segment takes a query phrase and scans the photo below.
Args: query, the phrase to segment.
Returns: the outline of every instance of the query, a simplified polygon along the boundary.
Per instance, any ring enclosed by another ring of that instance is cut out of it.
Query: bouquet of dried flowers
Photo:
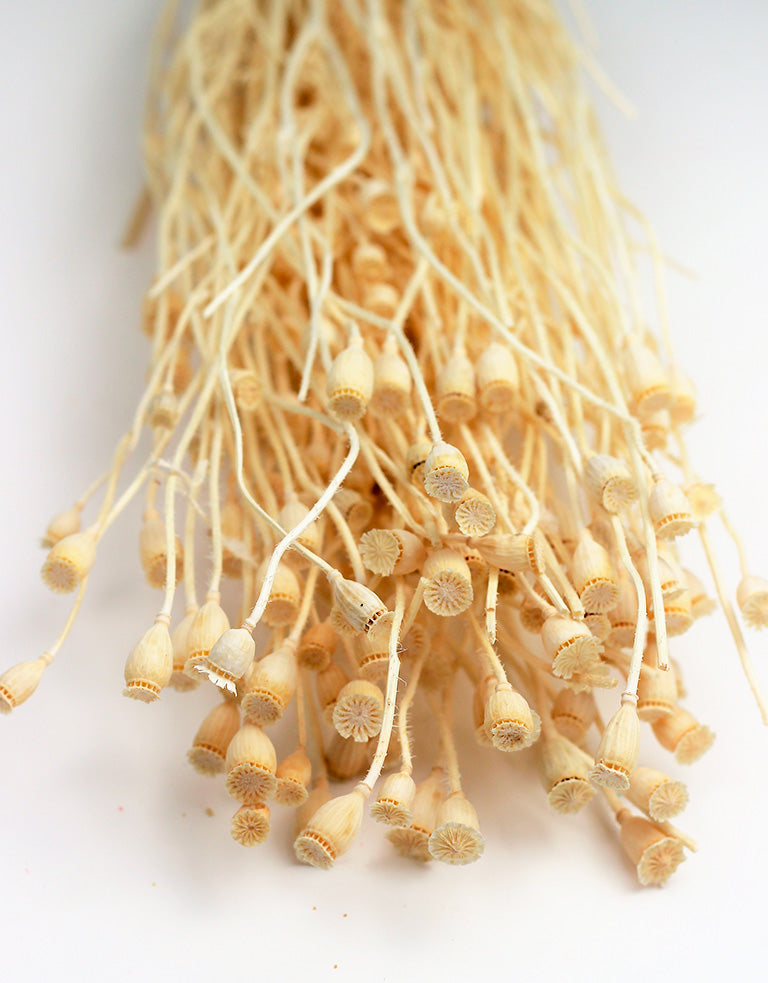
[[[470,714],[477,741],[509,754],[533,748],[549,805],[560,814],[577,813],[597,794],[615,814],[621,841],[643,884],[664,883],[694,843],[670,823],[687,804],[683,782],[639,762],[651,737],[685,766],[706,751],[714,736],[686,707],[681,669],[669,656],[669,641],[716,607],[696,573],[683,566],[677,540],[689,533],[700,537],[719,602],[764,720],[768,720],[736,615],[710,543],[708,524],[721,520],[738,549],[742,570],[736,603],[747,626],[768,626],[768,582],[751,574],[744,548],[713,487],[696,474],[682,435],[697,410],[693,388],[675,363],[667,327],[660,254],[650,230],[614,185],[579,76],[580,58],[547,0],[202,0],[188,19],[171,3],[160,21],[153,56],[145,135],[147,198],[158,215],[158,274],[146,294],[142,323],[151,343],[149,380],[108,471],[47,528],[43,580],[54,591],[76,593],[70,617],[49,651],[0,675],[0,709],[10,711],[31,695],[64,642],[80,607],[99,543],[130,501],[144,496],[138,555],[148,583],[162,592],[160,610],[125,662],[125,696],[152,704],[164,690],[210,686],[211,708],[192,740],[188,762],[203,775],[221,775],[237,804],[230,832],[245,847],[267,839],[273,802],[296,810],[295,855],[305,863],[328,868],[353,843],[367,804],[398,850],[414,859],[465,865],[485,849],[477,814],[464,792],[453,716]],[[656,311],[644,310],[631,236],[643,233],[657,292]],[[295,724],[291,743],[276,750],[268,729],[290,711]],[[413,760],[435,733],[440,751],[417,781]],[[148,430],[152,449],[120,486],[129,460]],[[605,720],[594,691],[613,688],[620,693]],[[237,583],[238,606],[222,606],[222,577]],[[429,710],[417,727],[408,725],[414,700]],[[332,794],[330,783],[358,778],[351,792]],[[196,535],[202,526],[211,537],[203,560]],[[645,326],[651,318],[661,326],[660,341]]]

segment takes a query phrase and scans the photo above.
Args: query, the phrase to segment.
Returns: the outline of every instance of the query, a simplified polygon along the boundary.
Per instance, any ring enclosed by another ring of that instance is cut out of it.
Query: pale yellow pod
[[[90,571],[95,558],[97,540],[94,530],[89,529],[65,536],[57,541],[50,550],[41,570],[41,576],[46,586],[54,593],[71,593],[77,588]]]
[[[297,857],[301,862],[323,869],[329,869],[340,856],[348,850],[358,833],[362,822],[364,805],[368,789],[364,786],[358,786],[350,793],[335,798],[323,804],[311,818],[294,842],[294,850]]]
[[[369,229],[377,235],[386,235],[393,231],[401,225],[402,219],[397,196],[390,184],[378,179],[370,179],[362,186],[360,197],[360,215]]]
[[[355,679],[345,684],[336,697],[332,717],[333,726],[342,738],[350,738],[358,742],[366,742],[380,733],[384,711],[384,696],[379,687],[370,681],[359,679]]]
[[[123,695],[145,702],[153,702],[158,698],[161,691],[169,682],[173,671],[173,648],[168,625],[169,618],[164,615],[158,617],[153,625],[141,638],[130,654],[125,665],[124,674],[126,685],[123,691]]]
[[[442,502],[450,503],[459,501],[468,487],[469,468],[463,454],[455,447],[441,440],[433,445],[424,464],[424,487],[428,495]]]
[[[303,633],[297,649],[297,659],[299,667],[315,671],[319,671],[327,667],[338,645],[338,635],[329,622],[325,621],[312,626]]]
[[[693,517],[696,522],[701,522],[711,517],[723,507],[723,501],[713,484],[700,481],[694,481],[686,484],[683,489]]]
[[[340,666],[333,662],[329,662],[327,666],[317,673],[316,680],[316,692],[318,701],[323,717],[328,723],[332,723],[333,713],[337,697],[349,680],[348,676]]]
[[[155,509],[151,509],[145,514],[139,537],[139,547],[140,559],[147,583],[155,589],[163,589],[165,585],[168,558],[166,548],[166,525]],[[176,563],[176,582],[178,582],[183,570],[183,550],[181,541],[177,535],[175,541]]]
[[[334,496],[333,501],[350,527],[356,529],[364,528],[370,521],[373,514],[373,507],[370,501],[359,492],[350,488],[340,488]]]
[[[186,755],[193,768],[201,774],[214,775],[224,771],[227,750],[232,739],[240,727],[240,713],[237,704],[231,700],[224,700],[211,710],[203,720],[193,740],[192,745]]]
[[[592,536],[586,528],[582,533],[573,556],[572,565],[572,577],[574,586],[586,611],[602,614],[609,612],[615,607],[619,599],[619,585],[617,575],[608,553]]]
[[[196,672],[205,676],[218,687],[236,693],[236,682],[243,677],[253,661],[255,654],[255,643],[250,630],[242,628],[227,629],[213,645],[206,660],[196,667]]]
[[[676,372],[671,376],[672,398],[669,408],[671,422],[676,426],[683,426],[692,422],[695,418],[697,406],[695,389],[690,379]]]
[[[483,350],[477,362],[477,389],[482,407],[487,411],[493,413],[506,413],[513,407],[519,388],[519,375],[516,362],[510,348],[495,341]]]
[[[454,512],[454,518],[461,533],[471,537],[483,537],[492,530],[496,522],[496,510],[488,497],[476,489],[469,487],[462,496],[458,503]]]
[[[576,744],[581,744],[596,718],[597,711],[593,694],[589,691],[576,692],[567,687],[560,690],[553,702],[550,714],[552,720],[560,734]]]
[[[674,600],[664,600],[664,610],[667,633],[670,637],[681,635],[688,631],[694,621],[690,596],[687,590],[683,590]],[[649,613],[649,631],[655,631],[655,624],[652,609]]]
[[[553,674],[568,681],[575,673],[589,672],[599,661],[603,646],[584,623],[557,614],[549,617],[544,623],[541,633],[542,643],[547,657],[551,660]]]
[[[617,817],[620,824],[620,838],[626,853],[636,870],[640,883],[645,886],[662,886],[685,858],[682,843],[644,817],[631,815],[628,810],[621,810]]]
[[[584,615],[584,625],[589,629],[591,634],[601,642],[605,643],[611,634],[612,626],[607,614],[600,614],[591,612]]]
[[[351,266],[356,278],[362,281],[379,281],[386,278],[389,273],[389,264],[385,250],[378,244],[370,242],[362,242],[356,246],[351,255]]]
[[[612,625],[608,640],[614,645],[624,648],[632,646],[636,629],[638,612],[638,604],[637,595],[634,585],[623,567],[618,570],[619,597],[616,606],[607,614]]]
[[[13,666],[0,675],[0,713],[7,714],[27,700],[35,691],[50,660],[48,656],[33,660],[23,661]]]
[[[746,624],[751,628],[760,629],[768,627],[768,579],[753,575],[749,575],[742,578],[737,589],[737,603]]]
[[[372,529],[363,534],[359,543],[360,556],[365,567],[373,573],[383,576],[405,576],[421,568],[426,556],[426,552],[422,539],[407,530],[395,529]]]
[[[169,685],[173,689],[182,692],[196,688],[199,684],[199,679],[192,679],[184,673],[189,647],[189,636],[192,625],[199,609],[196,605],[187,609],[185,615],[172,632],[173,658],[173,672]]]
[[[329,776],[336,781],[345,781],[361,775],[367,770],[376,740],[369,743],[358,742],[348,739],[344,739],[335,732],[326,748],[326,762]]]
[[[527,598],[524,598],[521,606],[518,611],[520,624],[524,631],[536,635],[540,634],[547,617],[547,612],[541,607]]]
[[[308,788],[311,778],[312,769],[310,760],[304,748],[299,747],[279,763],[276,771],[277,785],[275,793],[275,799],[278,803],[292,808],[296,808],[304,803],[308,796]]]
[[[242,709],[250,722],[264,726],[272,723],[281,717],[294,695],[298,680],[298,669],[295,652],[295,645],[286,640],[273,651],[257,662],[249,675],[248,684],[241,702]]]
[[[435,407],[439,416],[448,422],[457,424],[469,422],[477,413],[475,373],[474,366],[462,349],[453,353],[445,364],[437,373],[435,383],[436,400]]]
[[[349,345],[334,359],[328,374],[326,389],[330,411],[339,419],[345,421],[354,421],[363,418],[373,393],[374,381],[373,363],[364,349],[360,338],[353,338]]]
[[[442,768],[434,768],[426,780],[417,784],[412,811],[412,819],[410,825],[393,829],[386,836],[402,855],[421,862],[428,862],[433,858],[429,850],[429,838],[436,826],[439,809],[444,797],[444,774]]]
[[[330,800],[331,796],[327,776],[321,773],[314,781],[304,802],[296,808],[294,815],[294,835],[298,835],[312,816],[318,810],[321,805]]]
[[[389,662],[389,648],[387,638],[377,636],[363,635],[358,637],[355,654],[358,662],[360,676],[364,679],[373,682],[386,678]]]
[[[387,320],[391,320],[396,312],[401,298],[398,290],[389,283],[369,283],[365,288],[363,296],[363,306],[372,313]]]
[[[671,714],[664,716],[652,724],[653,733],[660,744],[667,750],[673,753],[680,764],[690,764],[696,761],[712,746],[715,736],[709,728],[700,724],[689,712],[678,706]]]
[[[242,804],[232,818],[230,829],[232,838],[242,846],[249,847],[262,843],[267,839],[270,831],[270,810],[266,803],[257,801],[251,804]]]
[[[661,410],[669,409],[673,402],[672,389],[669,378],[658,359],[648,346],[633,338],[628,340],[627,347],[622,358],[624,378],[631,402],[636,412],[642,416]]]
[[[676,705],[677,697],[677,684],[674,672],[669,670],[665,671],[648,665],[642,665],[640,673],[637,694],[637,711],[640,721],[653,722],[664,716],[672,713]]]
[[[348,622],[336,604],[332,604],[329,614],[328,622],[339,637],[356,638],[359,634],[358,630]]]
[[[636,708],[630,700],[622,704],[619,709],[607,723],[595,755],[595,765],[590,771],[589,777],[593,784],[613,789],[617,791],[626,791],[629,787],[629,777],[637,764],[639,752],[639,723]]]
[[[530,571],[537,574],[544,573],[546,562],[541,533],[530,535],[519,533],[498,533],[484,536],[476,541],[472,540],[471,545],[478,550],[487,563],[499,569],[512,572],[519,571]]]
[[[235,579],[242,576],[243,559],[246,554],[246,548],[244,540],[245,528],[245,518],[239,503],[230,497],[221,508],[220,522],[222,545],[222,572],[225,577]]]
[[[631,506],[638,496],[636,484],[626,463],[620,459],[607,455],[593,455],[585,462],[584,473],[585,483],[592,497],[609,513],[616,514]]]
[[[407,364],[397,350],[397,344],[390,335],[383,351],[374,362],[374,388],[369,408],[377,416],[396,418],[406,412],[409,406],[412,386],[412,376]]]
[[[246,413],[254,412],[262,402],[263,396],[263,386],[256,372],[248,369],[239,368],[230,370],[229,377],[236,406],[239,411]]]
[[[703,583],[695,574],[687,569],[683,569],[683,582],[690,598],[691,612],[695,620],[713,613],[717,608],[717,603],[709,596]],[[768,582],[764,582],[763,590],[765,591],[766,617],[766,624],[768,624]]]
[[[196,614],[189,629],[187,658],[184,667],[184,673],[196,681],[200,678],[196,671],[196,667],[204,662],[214,644],[230,627],[229,620],[219,602],[218,595],[213,596],[209,597]]]
[[[82,505],[76,504],[75,506],[60,513],[51,520],[41,541],[43,547],[50,549],[63,538],[80,532],[81,526]]]
[[[226,770],[225,786],[229,794],[244,803],[261,802],[274,795],[276,788],[276,756],[273,744],[261,728],[251,723],[246,723],[241,726],[228,745],[225,764]]]
[[[416,441],[407,451],[405,463],[406,472],[414,483],[420,487],[424,487],[425,482],[424,478],[427,459],[432,451],[433,447],[432,443],[425,437]]]
[[[638,767],[632,772],[627,797],[634,805],[655,821],[667,821],[675,817],[684,810],[689,800],[688,792],[684,783],[671,778],[663,772],[647,767]]]
[[[640,426],[641,434],[647,450],[652,451],[663,451],[669,440],[671,424],[670,413],[665,409],[647,414],[641,418]]]
[[[428,610],[437,615],[445,617],[451,617],[466,611],[471,604],[474,596],[470,570],[461,554],[447,547],[432,553],[424,563],[422,576],[426,583],[424,590],[424,603]]]
[[[452,865],[464,865],[478,860],[484,851],[485,840],[480,831],[477,813],[471,804],[461,792],[455,792],[442,802],[438,810],[436,826],[430,836],[428,845],[430,853],[435,860]]]
[[[547,793],[547,801],[550,807],[561,814],[574,814],[588,804],[594,794],[594,789],[589,780],[590,758],[568,739],[560,735],[548,736],[544,733],[540,746],[542,776]]]
[[[416,785],[411,775],[403,771],[399,771],[388,776],[383,783],[376,800],[371,807],[370,814],[377,821],[390,826],[402,827],[410,825],[413,818],[413,810],[416,794]]]
[[[530,746],[538,736],[541,722],[535,722],[534,713],[525,698],[508,683],[498,682],[489,693],[485,705],[484,726],[494,747],[505,752],[521,750]]]
[[[294,623],[299,610],[301,598],[301,588],[295,572],[283,557],[278,565],[272,584],[269,591],[268,600],[262,616],[263,623],[271,628],[286,627]],[[269,558],[265,558],[260,565],[256,573],[256,583],[260,588],[264,580],[269,562]]]
[[[367,587],[354,581],[345,579],[337,570],[327,576],[332,589],[334,602],[343,619],[357,632],[370,633],[379,622],[391,621],[391,614],[377,595]]]
[[[278,524],[287,531],[291,530],[306,518],[310,510],[306,505],[294,497],[284,505],[278,514]],[[314,554],[320,554],[322,547],[322,524],[317,520],[309,524],[296,539],[297,543]],[[285,561],[288,565],[297,570],[304,570],[311,564],[304,556],[294,549],[289,549],[285,555]]]
[[[649,497],[649,510],[656,534],[663,539],[671,539],[683,535],[692,529],[695,524],[689,504],[683,491],[679,487],[662,476],[657,476]]]

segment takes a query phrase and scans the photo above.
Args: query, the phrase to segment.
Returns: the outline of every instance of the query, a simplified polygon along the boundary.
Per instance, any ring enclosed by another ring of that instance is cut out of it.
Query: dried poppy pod
[[[51,658],[44,656],[34,660],[23,661],[13,666],[0,675],[0,713],[7,714],[27,700],[35,691]]]
[[[346,348],[336,356],[329,370],[326,387],[329,409],[338,419],[351,422],[360,419],[364,416],[374,388],[374,376],[373,363],[363,347],[362,340],[358,334],[352,338]]]
[[[619,587],[618,578],[608,553],[592,536],[588,530],[584,530],[574,553],[572,564],[572,573],[573,583],[585,610],[599,614],[608,612],[615,607],[619,599]]]
[[[261,802],[274,795],[276,788],[276,756],[274,746],[261,727],[248,723],[244,723],[229,743],[225,761],[226,773],[225,786],[229,794],[245,803]]]
[[[44,583],[53,593],[71,593],[77,588],[90,571],[95,558],[97,540],[95,530],[89,529],[82,532],[78,532],[59,539],[50,550],[41,570],[41,575]]]
[[[605,643],[609,637],[612,629],[611,623],[607,614],[601,614],[590,612],[585,615],[583,620],[585,625],[593,636],[598,639],[601,643]]]
[[[297,660],[299,667],[315,671],[320,671],[328,666],[338,644],[338,635],[327,620],[312,626],[303,633],[297,648]]]
[[[551,708],[550,715],[559,733],[575,744],[581,744],[590,728],[595,721],[597,712],[594,697],[590,691],[576,692],[569,688],[563,688],[556,696]]]
[[[670,820],[683,811],[689,800],[688,792],[684,783],[671,778],[658,770],[646,767],[638,767],[632,772],[627,797],[634,805],[649,816],[652,820],[660,822]]]
[[[271,628],[285,627],[293,624],[298,613],[301,599],[301,588],[296,575],[284,558],[278,565],[269,592],[268,600],[262,616],[263,623]],[[256,574],[256,583],[261,587],[266,575],[269,562],[268,557],[260,565]]]
[[[477,389],[482,408],[491,413],[506,413],[512,408],[519,388],[519,374],[513,354],[508,347],[495,341],[484,349],[477,362]]]
[[[362,242],[356,246],[351,255],[351,262],[352,270],[356,277],[363,281],[372,281],[384,279],[390,272],[389,262],[385,251],[380,245],[370,242]]]
[[[429,848],[429,839],[437,824],[438,812],[444,797],[444,771],[440,768],[434,768],[427,779],[417,785],[412,808],[412,817],[410,825],[390,830],[387,837],[402,855],[423,862],[429,862],[432,858]]]
[[[425,562],[422,573],[425,582],[424,593],[424,603],[428,610],[437,615],[445,617],[452,617],[467,611],[474,597],[470,570],[464,558],[454,550],[447,548],[432,553]]]
[[[705,587],[701,580],[688,569],[683,569],[683,583],[689,595],[692,615],[695,620],[713,613],[717,608],[717,603],[708,595]],[[765,596],[767,612],[768,614],[768,582],[765,582]]]
[[[671,378],[672,399],[668,408],[671,421],[675,426],[685,426],[694,420],[696,412],[696,394],[695,389],[690,379],[675,371]]]
[[[308,822],[294,842],[294,850],[297,857],[301,862],[323,869],[329,869],[341,855],[347,851],[358,834],[362,821],[365,800],[370,791],[367,786],[360,784],[350,793],[332,799],[321,806]]]
[[[483,537],[492,530],[496,522],[496,511],[490,499],[482,493],[475,489],[470,487],[462,496],[458,503],[454,512],[454,518],[461,533],[471,537]]]
[[[477,413],[475,373],[474,366],[462,348],[453,353],[445,364],[436,374],[435,384],[436,398],[436,409],[440,417],[450,423],[468,423]]]
[[[637,764],[639,752],[639,723],[636,709],[632,700],[626,700],[606,725],[595,756],[595,764],[588,775],[593,784],[625,792],[629,787],[629,777]]]
[[[611,625],[611,631],[607,640],[613,645],[624,648],[632,646],[636,630],[638,614],[638,603],[637,594],[634,586],[627,573],[623,569],[618,571],[619,596],[617,604],[608,614]]]
[[[600,641],[592,635],[587,626],[580,622],[558,615],[552,615],[545,621],[541,631],[542,643],[547,657],[551,660],[553,673],[560,678],[570,679],[575,672],[586,672],[599,662],[603,647]]]
[[[247,628],[227,629],[213,645],[206,660],[196,666],[196,672],[205,676],[218,687],[236,693],[236,681],[242,678],[252,663],[255,655],[255,643],[251,633]]]
[[[338,490],[334,496],[333,501],[344,519],[352,529],[359,529],[368,525],[373,515],[373,507],[369,499],[365,497],[355,489],[343,487]]]
[[[299,747],[279,763],[276,772],[277,783],[274,798],[279,804],[294,808],[303,804],[308,796],[307,788],[310,782],[312,770],[310,761],[304,748]]]
[[[140,559],[147,583],[155,589],[162,589],[165,585],[168,564],[166,526],[155,509],[149,509],[145,514],[139,537],[139,547]],[[181,541],[177,535],[175,541],[176,565],[176,580],[177,584],[182,572],[183,558],[183,550]]]
[[[385,678],[387,673],[389,662],[389,650],[388,641],[385,637],[381,637],[377,634],[373,638],[369,635],[359,637],[356,646],[356,656],[358,663],[360,676],[365,680],[373,682]]]
[[[200,678],[196,671],[197,666],[203,664],[216,641],[230,628],[229,620],[219,602],[219,595],[215,592],[210,594],[195,616],[189,629],[187,658],[184,667],[184,673],[196,681]]]
[[[328,723],[332,723],[333,713],[338,695],[349,681],[347,674],[335,662],[331,662],[316,675],[316,689],[317,697],[323,717]]]
[[[385,343],[383,351],[374,362],[374,388],[369,407],[370,411],[377,416],[396,418],[406,412],[410,405],[412,378],[408,365],[399,353],[395,339],[390,335]]]
[[[314,779],[305,801],[294,811],[294,835],[298,835],[315,812],[326,802],[330,801],[331,795],[327,776],[323,772]]]
[[[152,702],[157,699],[161,690],[169,683],[173,670],[173,648],[169,628],[169,616],[159,615],[152,626],[142,637],[134,648],[126,661],[124,675],[126,684],[122,695],[146,702]]]
[[[400,529],[371,529],[361,537],[359,545],[360,556],[365,567],[373,573],[383,576],[403,576],[421,569],[426,556],[426,551],[422,540],[411,532]]]
[[[694,620],[692,612],[690,595],[684,589],[674,600],[664,600],[664,610],[667,634],[671,637],[683,634],[692,626]],[[649,612],[649,631],[655,631],[655,622],[652,608]]]
[[[540,745],[542,775],[547,793],[547,801],[550,807],[561,814],[572,814],[578,812],[590,801],[594,794],[594,789],[589,780],[589,757],[569,740],[561,735],[548,735],[544,733]]]
[[[424,487],[428,495],[442,502],[451,503],[459,501],[468,487],[469,468],[463,455],[456,447],[440,440],[432,446],[424,465]]]
[[[240,713],[237,704],[231,700],[224,700],[211,710],[202,722],[187,753],[187,757],[190,763],[197,772],[207,775],[214,775],[224,771],[227,750],[232,739],[240,727]]]
[[[485,728],[494,747],[505,752],[517,751],[528,747],[537,740],[540,730],[540,721],[523,696],[514,690],[508,682],[498,682],[490,692],[485,705]]]
[[[490,734],[486,725],[486,704],[497,683],[496,677],[491,675],[484,678],[479,679],[473,690],[472,710],[475,740],[481,746],[493,746],[491,741]]]
[[[668,410],[658,410],[641,418],[640,425],[641,434],[646,447],[650,451],[657,451],[664,450],[668,442],[671,428],[671,419]]]
[[[416,793],[416,785],[410,773],[399,771],[388,776],[383,783],[376,800],[371,807],[370,814],[377,821],[386,825],[399,827],[408,826],[413,818],[413,809]]]
[[[485,841],[479,829],[477,814],[474,808],[461,792],[454,792],[440,805],[437,816],[436,826],[429,838],[429,851],[434,860],[453,865],[464,865],[478,860],[483,853]]]
[[[295,645],[287,640],[256,663],[249,677],[248,684],[241,702],[242,709],[250,722],[264,726],[272,723],[280,718],[293,697],[298,681],[298,669],[295,652]]]
[[[377,742],[365,743],[343,738],[335,732],[326,749],[326,762],[329,776],[336,781],[345,781],[361,775],[367,770],[372,751],[372,745]]]
[[[199,609],[197,604],[188,608],[184,616],[172,632],[173,658],[173,672],[168,686],[178,691],[188,691],[197,687],[199,680],[190,678],[184,672],[189,645],[189,636],[191,628]]]
[[[231,821],[230,832],[233,840],[243,846],[250,847],[264,842],[268,837],[270,830],[270,811],[265,802],[255,802],[251,804],[244,804],[236,811]]]
[[[644,664],[641,668],[637,692],[637,711],[639,719],[651,723],[663,717],[672,713],[675,708],[677,699],[677,684],[674,672],[670,670],[663,670]]]
[[[397,310],[400,299],[400,295],[397,289],[390,284],[384,283],[371,283],[364,288],[363,306],[372,313],[380,317],[391,320]]]
[[[402,219],[397,196],[391,185],[381,179],[370,179],[363,185],[360,195],[360,214],[367,227],[377,235],[388,235],[401,225]]]
[[[432,443],[427,438],[423,438],[416,441],[407,451],[405,463],[406,472],[414,483],[419,487],[424,487],[424,477],[426,464],[433,447]]]
[[[339,735],[345,738],[351,738],[358,742],[366,742],[379,733],[383,719],[384,697],[379,687],[367,680],[352,680],[343,687],[336,698],[332,718],[333,725]]]
[[[305,518],[309,512],[309,508],[294,497],[285,504],[278,514],[278,522],[284,530],[289,531]],[[298,536],[296,541],[306,549],[313,553],[318,554],[322,547],[322,527],[318,521],[314,521]],[[285,561],[293,568],[299,570],[306,569],[309,565],[309,561],[296,550],[290,549],[285,555]]]
[[[638,415],[642,416],[669,408],[673,401],[672,389],[669,378],[658,359],[648,346],[631,337],[622,358],[624,377],[632,406]]]
[[[690,764],[696,761],[712,746],[715,736],[709,728],[701,724],[686,710],[678,706],[671,714],[663,716],[652,724],[653,733],[662,747],[673,753],[679,764]]]
[[[742,578],[737,589],[737,603],[746,624],[751,628],[760,629],[768,627],[768,580],[753,574]]]
[[[370,633],[381,621],[382,625],[391,620],[391,614],[377,595],[371,590],[363,585],[344,578],[338,571],[334,570],[327,576],[332,589],[334,602],[339,612],[348,625],[357,632]]]
[[[587,488],[594,499],[609,513],[616,514],[631,506],[638,496],[637,487],[629,469],[625,462],[612,456],[600,454],[591,456],[586,462],[584,468],[584,477]]]
[[[540,634],[548,615],[546,610],[529,599],[525,597],[518,613],[521,627],[528,633],[536,635]]]
[[[616,817],[620,827],[620,837],[627,856],[636,868],[640,883],[645,886],[662,886],[685,858],[682,843],[644,817],[634,816],[627,810],[621,810]]]
[[[50,549],[63,538],[80,532],[81,526],[82,505],[78,504],[58,514],[51,520],[41,541],[43,547]]]
[[[683,489],[693,517],[696,522],[700,522],[709,518],[722,508],[723,502],[714,485],[700,481],[694,481],[685,485]]]
[[[656,534],[663,539],[671,539],[683,535],[691,530],[695,525],[688,502],[683,491],[677,486],[662,476],[656,476],[649,498],[649,510]]]
[[[470,544],[479,551],[487,563],[501,570],[513,572],[520,571],[530,571],[537,574],[545,573],[545,556],[542,536],[538,532],[532,535],[509,533],[485,535]]]
[[[241,412],[250,413],[255,411],[259,406],[263,398],[263,386],[256,372],[242,368],[230,370],[229,376],[236,407]]]

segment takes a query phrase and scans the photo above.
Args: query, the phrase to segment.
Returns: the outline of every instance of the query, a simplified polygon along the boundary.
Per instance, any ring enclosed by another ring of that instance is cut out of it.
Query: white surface
[[[690,692],[688,705],[719,734],[713,751],[686,775],[693,800],[681,822],[702,846],[661,892],[639,889],[599,808],[570,820],[548,813],[529,760],[495,760],[476,748],[465,762],[468,789],[487,833],[486,859],[468,869],[417,868],[392,856],[376,825],[368,822],[354,851],[329,875],[294,865],[285,823],[263,847],[246,852],[228,839],[230,799],[186,767],[183,754],[208,701],[172,694],[153,708],[120,697],[123,658],[154,612],[155,596],[139,584],[135,512],[106,541],[81,618],[62,655],[31,702],[0,723],[2,883],[0,894],[1,969],[5,979],[240,979],[257,976],[389,980],[481,978],[666,979],[758,978],[764,931],[766,741],[721,619],[709,619],[678,645]],[[154,0],[30,2],[0,4],[1,211],[2,413],[2,666],[40,653],[55,635],[69,602],[48,596],[39,580],[36,541],[48,520],[100,471],[127,422],[143,377],[147,344],[136,328],[139,298],[152,270],[151,248],[126,256],[114,247],[141,180],[137,134]],[[665,250],[699,273],[699,282],[670,277],[670,306],[680,360],[699,384],[704,419],[690,437],[696,461],[723,492],[761,571],[768,572],[768,523],[765,506],[765,270],[768,5],[748,3],[586,0],[601,41],[601,63],[639,110],[633,123],[599,103],[621,185],[653,221]],[[751,637],[760,676],[768,684],[766,637]],[[730,577],[737,575],[727,543],[719,538]],[[489,779],[516,771],[503,787]]]

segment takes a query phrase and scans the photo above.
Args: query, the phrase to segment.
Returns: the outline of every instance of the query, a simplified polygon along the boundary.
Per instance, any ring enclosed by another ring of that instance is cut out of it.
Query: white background
[[[248,851],[233,844],[227,831],[232,805],[220,785],[194,775],[183,756],[210,694],[170,695],[151,708],[121,698],[123,658],[153,615],[156,597],[140,583],[135,512],[105,542],[81,620],[32,701],[0,723],[1,972],[6,979],[238,979],[265,974],[289,978],[398,980],[503,977],[587,980],[763,978],[767,742],[721,619],[709,618],[676,646],[690,691],[688,705],[719,734],[712,752],[686,774],[693,801],[680,821],[701,846],[663,890],[640,890],[599,807],[571,819],[548,813],[529,760],[498,760],[469,744],[464,771],[487,838],[486,857],[472,868],[416,867],[393,856],[374,823],[366,823],[356,848],[328,875],[294,864],[287,825],[278,823],[267,845]],[[115,247],[140,182],[139,125],[154,0],[30,0],[0,4],[0,271],[2,454],[0,663],[4,666],[42,652],[65,617],[68,602],[46,594],[37,575],[42,556],[36,542],[47,522],[102,469],[133,408],[143,378],[147,346],[136,325],[141,292],[152,273],[152,242],[133,255]],[[600,100],[600,113],[622,187],[653,221],[666,252],[697,272],[697,282],[672,275],[669,284],[673,328],[681,361],[698,383],[703,419],[691,435],[690,446],[703,474],[716,481],[747,541],[757,569],[768,573],[768,521],[764,494],[766,427],[766,198],[768,5],[761,1],[585,0],[601,42],[600,62],[638,110],[630,123]],[[768,686],[768,641],[751,636],[758,672]],[[728,574],[737,577],[731,549],[718,537]],[[660,751],[655,763],[676,768]]]

